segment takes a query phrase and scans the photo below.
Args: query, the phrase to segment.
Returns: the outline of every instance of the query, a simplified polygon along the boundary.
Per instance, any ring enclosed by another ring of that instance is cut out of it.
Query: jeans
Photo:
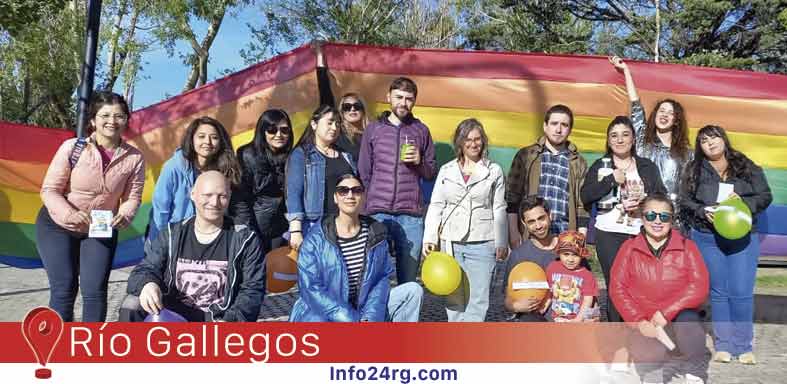
[[[463,280],[459,288],[447,298],[447,317],[449,322],[484,322],[489,304],[489,292],[494,268],[496,264],[494,241],[485,241],[483,242],[469,242],[465,243],[453,242],[452,247],[453,255],[462,268],[463,272]]]
[[[678,370],[678,374],[690,374],[706,380],[710,355],[705,346],[705,333],[699,314],[693,310],[683,310],[664,329],[668,336],[676,345],[676,350],[669,352],[663,344],[656,339],[643,336],[637,329],[630,329],[628,339],[628,346],[631,357],[642,382],[651,383],[661,383],[670,381],[664,378],[664,366],[668,362]]]
[[[752,233],[738,240],[729,240],[714,234],[691,230],[691,236],[701,252],[710,276],[710,288],[711,310],[714,333],[714,343],[716,351],[725,351],[735,356],[752,351],[753,329],[753,294],[760,247],[757,234]]]
[[[418,322],[423,298],[423,289],[418,283],[412,282],[408,282],[392,288],[389,294],[389,298],[387,308],[387,316],[390,321],[395,322]]]
[[[393,244],[392,248],[396,259],[396,271],[398,284],[416,281],[420,260],[424,226],[424,218],[405,214],[394,215],[383,213],[373,214],[372,217],[386,226],[388,233],[388,238]]]
[[[109,276],[117,242],[117,230],[113,230],[113,238],[89,238],[87,234],[74,232],[62,228],[52,220],[46,208],[44,206],[39,212],[36,223],[36,239],[37,249],[47,274],[50,288],[49,307],[56,311],[64,321],[70,322],[74,320],[74,305],[80,285],[83,299],[82,322],[102,322],[106,319],[107,303],[107,289]]]

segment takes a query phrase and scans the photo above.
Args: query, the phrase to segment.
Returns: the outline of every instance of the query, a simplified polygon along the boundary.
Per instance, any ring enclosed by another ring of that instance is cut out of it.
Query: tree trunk
[[[118,52],[121,41],[120,37],[122,33],[122,21],[127,12],[127,0],[121,0],[118,7],[118,12],[115,16],[111,32],[111,36],[107,53],[107,72],[105,81],[102,88],[106,90],[112,90],[120,72],[120,68],[122,65],[122,59],[118,61]]]
[[[191,64],[191,70],[183,91],[187,91],[204,84],[207,83],[208,71],[209,51],[218,32],[226,12],[227,5],[224,5],[224,8],[217,13],[211,21],[207,32],[201,43],[197,43],[195,35],[188,25],[190,33],[189,40],[193,50]]]
[[[656,34],[654,46],[654,61],[658,64],[659,60],[660,30],[661,29],[660,18],[660,0],[654,0],[655,7],[655,12]]]

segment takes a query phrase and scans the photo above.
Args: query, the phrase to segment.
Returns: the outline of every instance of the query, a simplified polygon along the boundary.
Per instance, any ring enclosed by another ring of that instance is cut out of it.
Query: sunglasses
[[[651,222],[655,221],[657,217],[658,217],[661,222],[664,223],[668,223],[672,221],[673,215],[672,213],[666,212],[662,212],[658,213],[654,211],[649,211],[644,214],[644,217],[646,221]]]
[[[286,126],[281,127],[275,126],[270,126],[266,128],[265,132],[271,135],[275,135],[278,131],[285,135],[290,135],[291,131],[290,127]]]
[[[345,197],[349,194],[351,193],[354,195],[359,196],[363,195],[364,191],[365,191],[364,187],[360,186],[349,187],[345,186],[337,186],[336,189],[337,194],[341,197]]]
[[[348,112],[354,109],[354,110],[359,111],[364,111],[364,105],[360,102],[356,102],[354,103],[342,103],[341,108],[342,112]]]

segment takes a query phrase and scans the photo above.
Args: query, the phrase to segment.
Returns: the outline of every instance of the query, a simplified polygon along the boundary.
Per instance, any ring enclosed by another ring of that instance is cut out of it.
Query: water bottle
[[[604,210],[612,209],[617,202],[616,194],[617,186],[615,186],[610,192],[599,200],[598,204],[598,208]],[[598,172],[598,181],[600,181],[606,177],[613,174],[612,162],[610,158],[602,158],[602,166]]]

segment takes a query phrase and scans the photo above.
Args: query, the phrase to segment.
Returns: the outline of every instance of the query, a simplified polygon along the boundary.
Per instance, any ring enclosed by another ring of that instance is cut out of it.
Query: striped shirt
[[[347,268],[349,287],[349,300],[351,304],[355,305],[362,276],[361,275],[363,265],[365,258],[366,245],[368,237],[369,229],[368,224],[362,222],[360,231],[353,238],[346,238],[338,237],[338,244]]]
[[[541,160],[541,170],[539,184],[539,195],[546,201],[550,211],[551,221],[551,225],[550,229],[551,233],[559,234],[567,230],[569,222],[568,218],[569,188],[569,152],[566,148],[556,154],[552,154],[549,150],[543,152]]]

